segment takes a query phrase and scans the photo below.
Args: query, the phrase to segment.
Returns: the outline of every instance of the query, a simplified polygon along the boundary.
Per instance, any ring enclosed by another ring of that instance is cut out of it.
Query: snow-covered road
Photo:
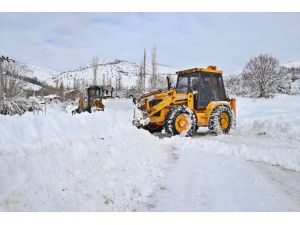
[[[153,211],[300,211],[300,173],[289,169],[299,170],[300,161],[300,129],[298,125],[300,121],[300,105],[297,101],[297,96],[289,97],[281,96],[273,100],[262,100],[258,101],[247,99],[241,99],[238,109],[238,127],[232,131],[231,135],[215,137],[208,134],[205,129],[199,129],[198,134],[189,139],[177,137],[165,140],[174,148],[178,158],[168,173],[166,188],[156,196],[156,206]],[[165,139],[164,135],[156,134],[158,136]],[[280,107],[285,104],[285,108]]]
[[[168,138],[161,134],[152,135],[146,131],[137,129],[131,125],[133,110],[131,100],[107,100],[105,112],[99,112],[92,114],[83,114],[72,116],[55,107],[48,109],[47,114],[36,115],[28,114],[10,117],[0,116],[0,211],[210,211],[300,211],[300,96],[279,96],[274,99],[266,100],[253,100],[245,98],[238,98],[237,128],[232,131],[230,135],[214,136],[207,133],[206,129],[199,129],[197,134],[191,138],[177,137]]]
[[[300,188],[299,173],[296,172],[279,169],[281,174],[277,174],[278,171],[273,170],[270,165],[266,165],[261,163],[247,161],[231,157],[206,153],[194,148],[181,150],[177,161],[169,172],[166,186],[167,188],[156,196],[157,203],[154,211],[300,211]],[[284,176],[286,180],[276,180],[277,176]],[[293,185],[289,186],[292,181]]]

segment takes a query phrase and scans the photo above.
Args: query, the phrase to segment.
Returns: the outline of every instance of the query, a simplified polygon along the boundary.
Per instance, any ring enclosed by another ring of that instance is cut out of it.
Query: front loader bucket
[[[141,128],[147,125],[148,123],[149,125],[150,120],[145,112],[142,111],[135,107],[134,110],[134,114],[132,124],[138,128]]]

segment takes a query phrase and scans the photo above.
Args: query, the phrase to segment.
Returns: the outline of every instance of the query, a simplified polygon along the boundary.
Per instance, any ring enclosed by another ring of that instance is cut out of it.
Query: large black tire
[[[208,127],[209,131],[215,135],[226,134],[228,134],[232,126],[233,122],[233,114],[231,110],[227,106],[221,105],[222,106],[217,106],[212,112],[210,116]]]
[[[170,110],[167,114],[164,121],[164,125],[163,126],[166,133],[171,136],[178,135],[187,136],[191,136],[196,132],[197,128],[197,119],[195,114],[191,109],[186,106],[185,106],[179,105],[181,106],[175,106],[172,108]],[[185,116],[188,122],[188,125],[184,131],[180,131],[176,128],[176,124],[179,117],[180,116]]]

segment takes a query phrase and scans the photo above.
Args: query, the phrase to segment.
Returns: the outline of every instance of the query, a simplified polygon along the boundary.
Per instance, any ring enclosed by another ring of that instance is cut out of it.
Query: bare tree
[[[143,62],[142,65],[142,84],[141,89],[142,87],[142,92],[145,92],[146,88],[146,83],[145,85],[146,79],[146,49],[144,48]]]
[[[77,89],[77,83],[76,78],[73,78],[73,88],[74,90]]]
[[[108,80],[108,84],[106,84],[110,87],[112,87],[112,83],[111,76]]]
[[[93,85],[97,85],[97,77],[98,63],[98,59],[99,58],[95,57],[92,59],[92,63],[93,77]]]
[[[118,73],[118,77],[117,75],[116,80],[115,90],[117,91],[121,91],[122,89],[122,77],[121,73]]]
[[[80,79],[77,79],[76,82],[76,90],[79,90],[80,88]]]
[[[146,86],[145,82],[146,80],[146,49],[144,49],[144,52],[143,59],[139,67],[139,71],[137,75],[138,76],[137,85],[137,89],[140,94],[145,92]]]
[[[154,90],[157,88],[157,69],[156,54],[156,47],[153,47],[152,50],[151,54],[152,56],[152,72],[151,85],[151,89]]]
[[[25,65],[18,62],[14,62],[16,63],[9,61],[11,62],[6,62],[2,64],[3,68],[2,87],[2,91],[6,99],[11,99],[24,96],[24,91],[23,87],[25,82],[22,79],[23,75],[24,77],[26,72],[26,67]]]
[[[3,99],[3,88],[4,84],[3,73],[3,63],[4,61],[1,56],[0,61],[0,101],[4,100]]]
[[[247,96],[246,89],[243,84],[242,79],[242,78],[241,74],[232,74],[225,77],[224,78],[224,85],[226,89],[226,93],[231,94],[229,95]]]
[[[80,89],[82,92],[85,88],[86,83],[84,77],[81,82]]]
[[[102,79],[102,85],[105,86],[106,84],[106,77],[104,73],[103,72]]]
[[[242,79],[244,87],[248,89],[248,94],[249,92],[251,97],[259,97],[257,98],[265,97],[269,97],[273,96],[273,94],[277,92],[278,85],[282,82],[283,79],[286,79],[286,75],[281,68],[278,59],[268,54],[261,54],[258,56],[250,59],[250,60],[246,65],[242,73]]]
[[[57,90],[58,88],[59,81],[58,76],[55,81],[55,86]]]
[[[61,80],[59,89],[59,93],[61,97],[64,97],[64,93],[65,89],[64,85],[63,80]]]
[[[143,93],[143,85],[144,87],[143,82],[143,66],[142,63],[139,67],[139,71],[137,75],[138,76],[137,85],[137,89],[140,94]]]

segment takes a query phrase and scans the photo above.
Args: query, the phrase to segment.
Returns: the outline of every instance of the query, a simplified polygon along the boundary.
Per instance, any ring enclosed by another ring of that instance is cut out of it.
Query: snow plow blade
[[[134,110],[134,114],[132,124],[138,128],[141,128],[149,124],[150,120],[145,112],[144,112],[140,110],[135,107]]]

